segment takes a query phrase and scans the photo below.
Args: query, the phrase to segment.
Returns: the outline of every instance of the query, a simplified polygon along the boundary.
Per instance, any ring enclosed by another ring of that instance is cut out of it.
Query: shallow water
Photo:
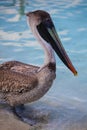
[[[44,130],[42,129],[59,130],[87,130],[87,124],[86,126],[87,118],[87,2],[84,0],[61,0],[63,1],[57,0],[51,1],[43,0],[31,0],[33,1],[25,0],[27,1],[21,0],[17,0],[19,1],[13,0],[6,0],[0,1],[0,63],[10,60],[18,60],[26,63],[30,63],[40,65],[43,63],[44,55],[42,48],[38,44],[27,25],[26,20],[26,16],[23,14],[26,12],[39,9],[48,11],[51,15],[59,35],[64,46],[74,65],[78,71],[78,76],[74,77],[71,73],[56,56],[57,66],[57,76],[55,81],[52,87],[48,93],[39,101],[35,103],[26,106],[26,110],[24,114],[26,116],[29,112],[29,108],[32,112],[33,110],[32,115],[35,121],[36,119],[38,124],[30,129],[39,129]],[[13,115],[7,106],[1,105],[0,108],[0,130],[15,129],[24,129],[28,130],[30,125],[21,122],[15,117]],[[14,125],[17,123],[19,125]],[[38,114],[39,112],[40,110],[40,114]]]

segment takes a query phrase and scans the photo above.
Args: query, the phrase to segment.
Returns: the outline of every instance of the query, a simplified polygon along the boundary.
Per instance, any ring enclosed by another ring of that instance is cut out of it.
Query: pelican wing
[[[23,93],[29,91],[30,91],[36,87],[37,87],[38,83],[38,80],[35,74],[31,74],[31,72],[29,76],[21,74],[17,72],[12,72],[14,71],[0,69],[0,91],[4,93]]]
[[[9,70],[23,74],[28,75],[30,75],[30,73],[36,73],[39,68],[38,66],[35,66],[27,64],[17,61],[9,61],[7,62],[6,62],[0,65],[0,69]]]

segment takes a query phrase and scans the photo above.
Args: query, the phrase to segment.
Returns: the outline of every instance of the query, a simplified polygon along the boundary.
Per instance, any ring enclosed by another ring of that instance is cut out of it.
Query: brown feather
[[[37,71],[40,67],[27,64],[17,61],[10,61],[6,62],[0,65],[0,69],[9,70],[20,73],[22,74],[22,73],[26,75],[30,75],[30,73],[36,73]]]
[[[0,70],[0,91],[6,93],[12,92],[13,93],[18,93],[22,92],[20,93],[32,90],[33,88],[37,86],[38,82],[36,75],[34,74],[28,75],[30,76],[20,74],[20,73],[9,71],[11,70],[2,70],[4,69]]]

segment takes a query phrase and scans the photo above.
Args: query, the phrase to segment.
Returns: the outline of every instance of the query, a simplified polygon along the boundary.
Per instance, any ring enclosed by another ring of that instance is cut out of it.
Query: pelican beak
[[[67,67],[69,68],[74,75],[77,75],[77,72],[72,63],[65,50],[60,40],[55,28],[53,23],[51,19],[49,17],[49,19],[42,21],[38,26],[37,24],[37,29],[42,38],[50,44],[55,51],[56,53]]]

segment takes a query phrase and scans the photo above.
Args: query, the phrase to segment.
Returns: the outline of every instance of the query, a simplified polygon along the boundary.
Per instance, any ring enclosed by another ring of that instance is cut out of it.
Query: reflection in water
[[[26,5],[29,6],[29,1],[25,0],[19,0],[19,5],[18,3],[19,9],[18,7],[18,12],[20,16],[20,19],[24,14],[25,16],[25,7]],[[18,1],[17,0],[17,2],[18,2]]]
[[[3,0],[1,1],[0,2],[0,6],[8,7],[13,6],[15,6],[18,2],[18,8],[19,6],[18,11],[19,14],[21,18],[22,14],[23,16],[25,12],[25,8],[26,0],[17,0],[19,1],[15,0]],[[28,6],[28,1],[27,4]]]
[[[25,11],[25,0],[19,0],[19,12],[20,16],[24,15]]]

